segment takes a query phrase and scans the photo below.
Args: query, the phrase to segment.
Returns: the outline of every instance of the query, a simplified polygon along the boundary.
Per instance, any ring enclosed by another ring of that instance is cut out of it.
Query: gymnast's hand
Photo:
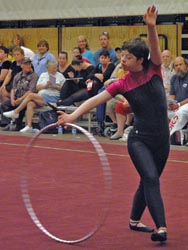
[[[156,22],[157,16],[158,11],[155,5],[150,6],[147,10],[147,11],[144,15],[144,22],[149,26],[155,26]]]
[[[72,118],[72,114],[68,114],[62,111],[58,111],[57,113],[59,114],[57,124],[60,125],[67,123],[73,123],[74,121],[73,116]]]

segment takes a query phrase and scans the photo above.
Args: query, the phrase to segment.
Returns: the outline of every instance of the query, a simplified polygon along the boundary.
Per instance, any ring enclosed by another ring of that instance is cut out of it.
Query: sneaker
[[[15,114],[14,110],[6,112],[3,112],[3,114],[5,117],[15,119],[19,117],[19,114]]]
[[[122,138],[123,134],[120,134],[116,132],[115,134],[110,137],[110,140],[117,140],[121,138]]]
[[[22,133],[33,133],[33,128],[28,126],[25,126],[24,128],[19,131]]]

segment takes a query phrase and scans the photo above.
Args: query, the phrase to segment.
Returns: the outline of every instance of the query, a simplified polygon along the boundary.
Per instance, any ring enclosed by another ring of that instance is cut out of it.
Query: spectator
[[[172,76],[171,81],[170,94],[168,100],[169,103],[168,108],[168,116],[170,119],[169,125],[170,131],[170,135],[171,135],[175,132],[182,129],[186,124],[188,121],[188,76],[187,63],[186,61],[183,57],[179,56],[175,58],[174,63],[174,68],[176,72],[176,74]]]
[[[29,93],[26,98],[22,101],[18,107],[12,111],[6,112],[2,114],[8,118],[18,118],[21,111],[26,108],[26,116],[27,124],[24,128],[20,130],[20,132],[25,133],[29,133],[33,132],[32,124],[32,120],[35,108],[38,107],[44,106],[47,102],[56,102],[59,100],[60,92],[62,86],[65,81],[64,77],[61,73],[57,72],[57,63],[58,62],[50,60],[52,61],[48,61],[47,66],[48,72],[45,72],[41,74],[38,80],[36,88],[37,88],[38,93]]]
[[[68,106],[74,104],[75,102],[79,102],[85,100],[89,98],[89,96],[88,92],[86,88],[86,80],[87,80],[90,73],[94,70],[94,66],[91,64],[84,61],[83,62],[82,56],[78,56],[73,59],[72,64],[75,70],[75,74],[72,74],[71,78],[80,78],[78,79],[67,80],[64,84],[61,90],[60,99],[57,103],[52,105],[58,106],[63,105]]]
[[[9,124],[10,120],[3,115],[3,111],[4,112],[15,109],[31,92],[36,92],[36,85],[38,78],[38,76],[33,71],[33,70],[30,58],[24,57],[26,58],[23,58],[20,66],[22,70],[18,73],[15,76],[13,80],[13,85],[10,94],[10,99],[1,104],[1,119],[2,117],[1,124],[3,126],[7,126],[3,129],[5,130],[9,130]],[[25,109],[23,109],[20,113],[16,120],[16,125],[15,130],[17,131],[21,129],[22,125],[22,121],[25,114]]]
[[[24,56],[27,57],[28,57],[32,60],[35,54],[31,49],[24,47],[24,41],[23,37],[19,34],[17,34],[13,37],[12,42],[12,44],[16,47],[20,47],[22,48],[24,52]]]
[[[57,71],[61,73],[62,73],[65,78],[65,79],[72,78],[73,78],[75,74],[75,70],[68,62],[68,53],[66,51],[62,51],[59,53],[58,60],[58,67]]]
[[[174,71],[172,56],[171,51],[167,50],[164,50],[162,53],[162,71],[163,81],[166,93],[168,94],[166,95],[169,95],[170,87],[170,82],[171,78],[175,73],[175,69]]]
[[[94,64],[96,67],[99,63],[99,56],[101,52],[101,51],[106,50],[110,55],[110,60],[113,64],[114,63],[117,61],[116,54],[115,50],[114,49],[110,47],[110,40],[109,33],[107,32],[102,32],[99,36],[99,40],[101,47],[100,49],[95,52],[94,57]]]
[[[106,111],[106,115],[108,115],[111,119],[113,123],[110,128],[110,132],[114,133],[110,138],[111,140],[115,140],[120,139],[123,135],[125,127],[126,129],[131,124],[133,116],[131,109],[126,99],[126,98],[119,94],[114,98],[107,102]],[[106,87],[112,83],[126,75],[129,71],[126,71],[121,63],[116,66],[116,67],[112,74],[110,79],[105,82],[104,84]]]
[[[49,50],[49,45],[47,41],[45,40],[41,40],[37,43],[37,47],[39,52],[36,54],[35,55],[32,61],[32,65],[33,63],[35,73],[39,76],[43,73],[48,71],[47,69],[47,65],[48,61],[55,60],[56,60],[54,55],[48,52]]]
[[[104,82],[109,79],[112,73],[115,68],[114,64],[110,61],[110,55],[108,51],[106,50],[102,50],[99,55],[99,62],[98,64],[92,72],[90,73],[89,78],[86,83],[93,81],[92,82],[92,87],[89,91],[89,93],[90,97],[91,97],[97,94],[99,89],[104,86]]]
[[[11,63],[8,59],[8,55],[9,51],[6,47],[2,46],[0,46],[0,59],[1,63],[0,70],[0,86],[1,86],[6,77],[6,76],[8,73],[9,69],[11,65]]]
[[[117,66],[121,61],[121,57],[122,49],[120,47],[116,47],[115,49],[116,55],[117,61],[116,59],[115,66]]]
[[[24,50],[19,47],[15,47],[13,50],[13,57],[16,59],[14,60],[16,61],[12,62],[7,75],[2,84],[0,88],[0,95],[4,96],[3,97],[3,98],[8,97],[10,97],[10,92],[12,88],[12,83],[14,76],[22,70],[22,68],[20,67],[22,60],[24,56]]]
[[[81,56],[82,56],[81,50],[80,47],[74,47],[72,51],[73,56],[72,60],[74,60],[76,57]],[[89,59],[85,58],[82,57],[82,61],[88,63],[90,63]]]
[[[87,58],[91,64],[94,64],[94,56],[92,51],[90,50],[87,38],[83,35],[79,35],[81,36],[78,36],[78,47],[80,48],[81,52],[82,58]]]

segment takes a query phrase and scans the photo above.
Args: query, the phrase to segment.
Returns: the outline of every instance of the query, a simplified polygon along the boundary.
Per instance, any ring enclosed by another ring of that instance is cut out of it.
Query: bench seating
[[[93,121],[93,115],[95,115],[96,111],[96,109],[94,109],[88,112],[88,113],[84,115],[76,121],[76,124],[81,126],[83,127],[87,127],[88,131],[91,132],[91,128],[93,127],[97,127],[97,122]],[[44,112],[49,110],[53,110],[48,106],[47,105],[39,108],[36,108],[35,111],[33,119],[33,122],[38,123],[39,121],[39,114],[40,112]],[[72,106],[59,106],[58,108],[59,110],[63,110],[67,113],[71,113],[77,109],[78,107],[79,106],[75,106],[71,105]]]

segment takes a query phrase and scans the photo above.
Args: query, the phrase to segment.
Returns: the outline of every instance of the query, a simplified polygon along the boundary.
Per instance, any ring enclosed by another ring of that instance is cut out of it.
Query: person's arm
[[[9,70],[7,69],[2,69],[0,75],[0,81],[4,81],[6,77],[6,75],[7,75]]]
[[[90,98],[78,107],[73,113],[69,114],[67,114],[62,111],[58,111],[59,115],[60,114],[58,118],[58,124],[70,123],[74,122],[77,118],[86,113],[90,110],[91,110],[101,104],[104,103],[112,98],[112,96],[105,90],[103,91],[97,95],[91,98]]]
[[[1,88],[6,86],[10,81],[12,74],[12,69],[9,69],[9,70],[5,78],[1,87]]]
[[[146,13],[144,15],[144,21],[147,25],[148,33],[148,38],[150,54],[151,61],[156,65],[160,65],[162,63],[161,52],[159,42],[158,34],[157,33],[156,26],[157,12],[158,14],[157,8],[153,5],[148,8]]]

